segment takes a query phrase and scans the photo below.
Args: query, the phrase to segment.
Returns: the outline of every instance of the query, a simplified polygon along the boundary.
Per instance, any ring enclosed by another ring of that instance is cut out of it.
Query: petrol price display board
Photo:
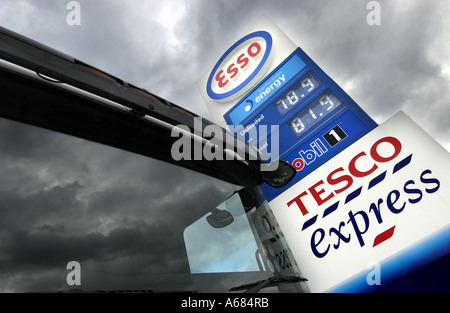
[[[258,148],[263,156],[267,156],[271,148],[272,136],[279,136],[279,151],[280,159],[291,163],[297,170],[297,174],[292,182],[283,188],[277,190],[264,184],[261,188],[268,201],[273,199],[377,126],[375,122],[361,109],[347,93],[341,88],[301,49],[297,48],[292,54],[244,97],[229,111],[223,116],[228,125],[233,125],[237,130],[237,136]],[[278,132],[274,134],[269,132],[266,136],[251,136],[249,130],[256,126],[267,125],[269,130],[272,125],[278,125]]]

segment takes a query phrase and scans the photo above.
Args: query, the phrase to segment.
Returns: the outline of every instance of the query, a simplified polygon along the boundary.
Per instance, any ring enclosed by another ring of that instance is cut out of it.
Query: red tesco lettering
[[[352,158],[348,165],[348,175],[343,167],[340,167],[330,172],[325,181],[321,180],[314,184],[310,187],[288,202],[287,205],[289,207],[295,203],[298,207],[303,215],[310,213],[304,202],[305,197],[312,197],[318,206],[320,206],[327,202],[335,196],[349,189],[353,184],[355,178],[361,178],[369,176],[377,170],[379,163],[386,163],[396,158],[400,153],[402,149],[402,145],[400,141],[393,137],[385,137],[372,144],[369,155],[363,151]],[[393,147],[393,152],[388,156],[381,156],[378,149],[381,144],[387,144]],[[365,158],[369,158],[373,163],[369,169],[362,169],[357,166],[359,160]],[[339,188],[332,191],[325,191],[326,183],[334,188],[339,184]]]

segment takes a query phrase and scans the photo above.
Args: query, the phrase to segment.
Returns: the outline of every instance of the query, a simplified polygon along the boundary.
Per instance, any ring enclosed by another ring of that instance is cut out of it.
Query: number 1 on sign
[[[324,134],[323,137],[332,148],[343,140],[349,136],[342,130],[342,128],[338,125],[336,125],[336,126]]]
[[[305,126],[301,120],[300,117],[296,117],[291,123],[292,126],[297,134],[299,134],[305,130]]]
[[[334,137],[337,142],[339,142],[343,139],[336,133],[335,129],[333,129],[327,134],[329,134]]]

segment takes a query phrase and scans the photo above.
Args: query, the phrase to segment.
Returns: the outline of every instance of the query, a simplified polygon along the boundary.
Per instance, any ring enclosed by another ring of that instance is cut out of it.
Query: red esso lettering
[[[258,42],[253,42],[247,49],[246,53],[243,53],[238,56],[235,62],[231,63],[226,69],[222,69],[216,74],[215,78],[218,87],[222,89],[226,87],[227,89],[231,79],[232,80],[236,80],[239,76],[240,71],[247,71],[248,67],[252,60],[256,60],[261,56],[262,48]]]
[[[250,57],[255,58],[259,55],[262,49],[259,43],[255,42],[256,43],[251,44],[247,50],[247,52]]]
[[[229,82],[225,76],[223,70],[221,70],[216,76],[215,78],[218,84],[219,88],[224,88],[228,83]]]
[[[229,75],[230,79],[234,79],[239,73],[239,71],[235,64],[233,63],[227,68],[227,72],[230,76]]]
[[[237,63],[239,64],[240,68],[245,70],[250,61],[248,57],[244,53],[240,55],[237,59]]]
[[[348,171],[351,175],[348,174],[342,166],[332,171],[327,177],[326,181],[330,187],[337,188],[332,191],[327,191],[324,180],[319,181],[287,203],[288,207],[295,203],[304,216],[309,212],[301,198],[312,197],[319,207],[334,197],[350,188],[353,184],[355,178],[362,178],[368,176],[374,172],[378,167],[377,163],[386,163],[391,161],[399,155],[402,149],[402,145],[400,141],[393,137],[384,137],[376,142],[370,149],[370,156],[365,152],[361,152],[351,159],[348,166]],[[370,166],[363,169],[358,166],[358,161],[365,159],[370,162]],[[304,161],[300,159],[294,161],[294,167],[304,168]],[[381,145],[390,149],[380,149]],[[380,153],[380,150],[384,150],[384,153]]]

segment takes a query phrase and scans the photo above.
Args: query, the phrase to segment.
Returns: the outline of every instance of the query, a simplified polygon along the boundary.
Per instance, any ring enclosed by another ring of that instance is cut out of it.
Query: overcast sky
[[[450,15],[450,2],[439,0],[381,0],[381,25],[370,26],[367,22],[367,0],[172,0],[164,1],[142,0],[81,0],[81,26],[67,25],[67,0],[0,0],[0,25],[45,44],[156,94],[205,117],[209,115],[195,83],[220,57],[261,15],[266,14],[365,110],[373,118],[380,124],[400,110],[404,111],[450,151]],[[93,269],[116,270],[121,267],[130,276],[155,271],[148,264],[169,273],[184,271],[186,265],[176,262],[184,257],[173,255],[169,247],[160,251],[157,258],[148,248],[157,237],[173,235],[169,229],[176,219],[163,214],[170,208],[180,212],[182,207],[198,211],[200,217],[206,212],[204,207],[224,200],[234,190],[228,185],[148,159],[92,144],[77,139],[58,136],[33,128],[27,129],[3,120],[0,124],[0,172],[4,182],[0,188],[0,261],[3,267],[0,271],[1,290],[20,290],[55,286],[65,272],[64,266],[72,256]],[[62,271],[56,273],[53,269],[63,263]],[[177,176],[176,188],[170,178]],[[43,276],[52,281],[45,286]],[[12,267],[21,268],[11,275]],[[67,223],[67,219],[77,220],[74,224]],[[124,214],[124,207],[133,215]],[[174,244],[183,249],[182,242]],[[189,219],[188,215],[175,217]],[[112,259],[120,261],[108,263]]]
[[[1,25],[44,43],[170,100],[203,116],[209,116],[195,83],[242,34],[265,12],[299,46],[354,98],[358,104],[380,123],[402,109],[443,145],[450,149],[450,113],[448,100],[450,95],[450,38],[449,1],[400,0],[379,1],[381,8],[381,25],[369,26],[366,21],[370,12],[366,7],[369,0],[282,0],[278,2],[265,0],[172,0],[168,1],[136,0],[81,0],[81,26],[69,26],[66,22],[68,0],[1,0],[0,5],[0,21]]]

